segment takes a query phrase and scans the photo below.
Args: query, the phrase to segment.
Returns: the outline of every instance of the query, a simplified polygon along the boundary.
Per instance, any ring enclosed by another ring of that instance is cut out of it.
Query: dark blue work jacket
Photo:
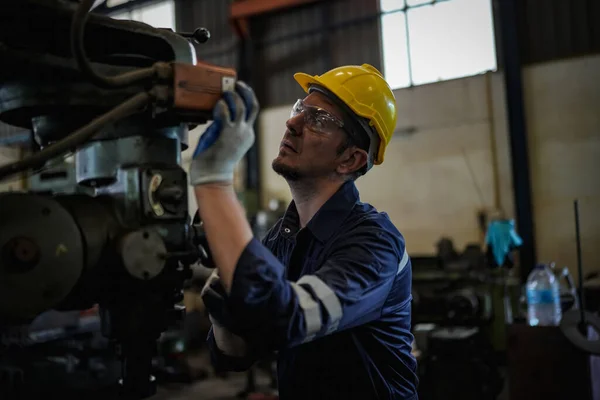
[[[213,362],[218,369],[243,370],[269,352],[278,351],[278,372],[279,392],[281,400],[298,399],[358,399],[362,400],[379,399],[411,400],[417,398],[416,362],[411,353],[411,264],[405,248],[405,241],[387,215],[360,201],[354,182],[347,182],[319,210],[304,229],[299,229],[299,219],[293,201],[286,212],[261,242],[254,238],[244,250],[237,265],[230,293],[222,302],[207,301],[209,312],[229,330],[245,339],[251,351],[242,358],[226,356],[217,349],[211,329],[209,340]]]

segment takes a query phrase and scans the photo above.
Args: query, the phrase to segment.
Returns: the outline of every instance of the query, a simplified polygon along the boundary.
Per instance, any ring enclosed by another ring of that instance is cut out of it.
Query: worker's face
[[[323,95],[317,92],[313,92],[297,104],[292,111],[291,116],[286,123],[287,129],[281,142],[278,155],[273,161],[272,166],[275,171],[289,181],[295,181],[307,179],[342,176],[359,169],[366,160],[366,152],[355,147],[347,147],[347,134],[342,127],[342,116],[340,110]]]

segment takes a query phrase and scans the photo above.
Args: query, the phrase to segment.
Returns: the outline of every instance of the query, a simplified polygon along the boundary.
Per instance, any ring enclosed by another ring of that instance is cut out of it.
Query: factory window
[[[393,89],[474,75],[496,69],[497,65],[491,0],[380,0],[384,75]]]
[[[119,7],[119,11],[109,14],[112,18],[119,19],[133,20],[145,23],[157,28],[169,28],[175,31],[175,9],[174,0],[166,0],[143,5],[135,5],[136,2],[131,0],[115,0],[106,3],[113,7],[120,6],[131,3],[130,7],[123,8]]]

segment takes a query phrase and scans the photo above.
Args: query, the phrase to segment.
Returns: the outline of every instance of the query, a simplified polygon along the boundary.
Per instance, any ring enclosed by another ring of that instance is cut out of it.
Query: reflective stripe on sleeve
[[[342,317],[343,312],[340,301],[332,289],[324,282],[321,279],[314,275],[305,275],[298,280],[297,284],[304,284],[310,286],[313,290],[319,301],[323,304],[329,315],[330,319],[329,325],[326,334],[330,334],[336,330]]]
[[[397,275],[406,267],[409,261],[409,256],[405,248],[403,254],[403,255],[398,267],[398,270]]]
[[[299,304],[304,314],[306,332],[306,336],[303,342],[309,341],[313,339],[317,332],[319,332],[322,326],[320,308],[319,304],[313,299],[310,293],[296,283],[290,282],[292,287],[298,298]]]

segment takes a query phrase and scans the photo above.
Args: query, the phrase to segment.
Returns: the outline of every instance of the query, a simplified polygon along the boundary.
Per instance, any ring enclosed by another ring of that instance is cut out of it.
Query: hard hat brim
[[[330,89],[325,84],[315,77],[307,74],[305,73],[294,73],[294,78],[306,93],[308,93],[311,85],[316,84],[323,86],[328,89]]]

